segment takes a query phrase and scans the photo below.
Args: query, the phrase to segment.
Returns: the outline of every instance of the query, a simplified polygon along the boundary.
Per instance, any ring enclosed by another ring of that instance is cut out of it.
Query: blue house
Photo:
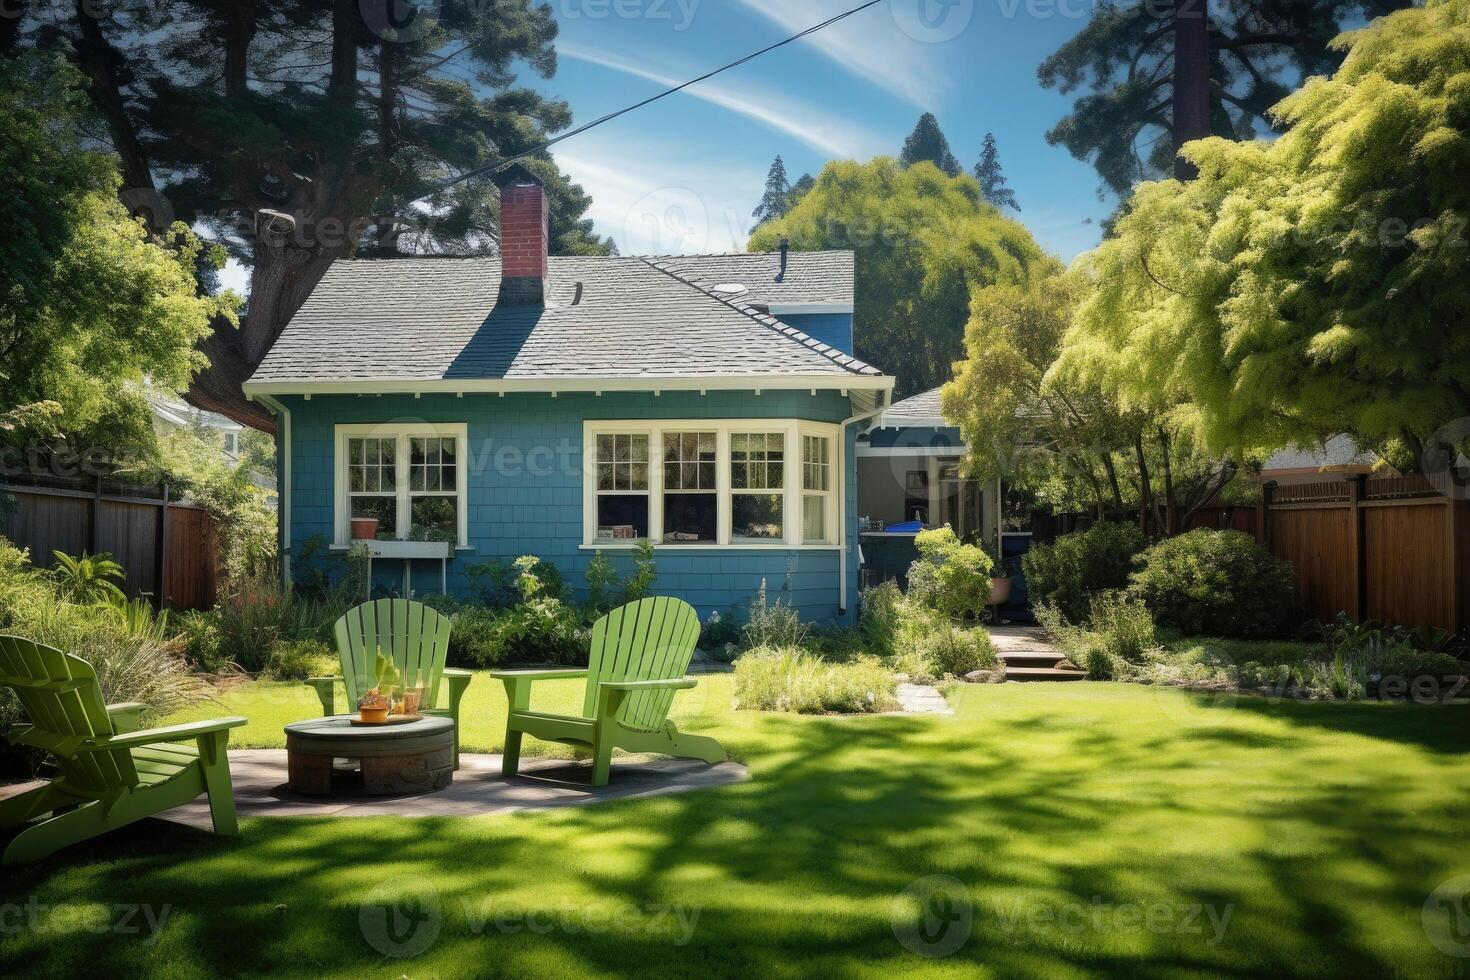
[[[790,252],[700,257],[549,257],[545,188],[517,166],[502,174],[501,257],[338,260],[285,329],[244,390],[278,416],[284,574],[309,543],[345,553],[355,536],[370,536],[376,583],[404,593],[467,592],[473,565],[531,554],[555,564],[574,587],[583,587],[586,564],[598,550],[623,560],[644,539],[654,544],[660,592],[685,598],[705,615],[745,605],[763,581],[813,621],[850,621],[858,596],[855,436],[888,403],[894,380],[851,356],[854,262],[850,252]]]

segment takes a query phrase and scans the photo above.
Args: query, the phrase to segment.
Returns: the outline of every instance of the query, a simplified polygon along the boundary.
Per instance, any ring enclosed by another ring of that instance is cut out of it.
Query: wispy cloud
[[[600,233],[613,236],[624,254],[689,254],[742,251],[752,222],[750,211],[762,192],[764,169],[755,161],[733,161],[727,165],[705,163],[680,157],[679,148],[662,143],[631,141],[621,136],[614,139],[586,139],[574,150],[554,150],[558,165],[593,198],[587,216],[593,219]],[[637,167],[621,165],[617,161],[638,159]]]
[[[800,42],[811,46],[852,73],[921,108],[932,109],[947,86],[946,75],[936,45],[921,44],[905,34],[899,27],[889,4],[885,3],[826,28]],[[738,0],[745,5],[791,33],[807,29],[852,5],[838,0],[798,3],[787,0]]]
[[[836,118],[830,113],[796,101],[787,94],[774,94],[747,87],[736,88],[713,81],[704,81],[680,93],[739,114],[792,137],[831,157],[864,157],[872,154],[883,141],[859,124]],[[614,55],[563,42],[558,44],[558,56],[610,69],[668,87],[676,86],[688,80],[670,77]]]

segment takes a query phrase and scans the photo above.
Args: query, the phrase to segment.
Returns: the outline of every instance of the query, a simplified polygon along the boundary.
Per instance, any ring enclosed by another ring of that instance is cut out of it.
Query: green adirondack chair
[[[379,652],[391,657],[401,676],[401,686],[411,689],[421,687],[426,691],[420,714],[451,718],[455,724],[454,768],[459,768],[460,704],[472,677],[471,671],[445,667],[450,633],[450,620],[424,604],[400,599],[385,599],[364,603],[348,611],[335,625],[335,636],[342,667],[342,676],[311,678],[306,682],[316,690],[326,716],[336,715],[335,684],[342,684],[348,696],[345,711],[353,711],[360,697],[374,686],[376,658]],[[447,696],[447,704],[441,705],[441,692]]]
[[[695,610],[682,600],[656,596],[628,604],[599,619],[593,628],[589,665],[587,670],[498,670],[490,673],[505,684],[509,707],[502,773],[508,776],[517,773],[522,739],[526,733],[543,740],[590,746],[594,756],[593,786],[607,785],[613,748],[699,759],[711,764],[727,760],[724,748],[712,738],[681,733],[666,717],[676,690],[694,688],[696,681],[685,676],[701,627]],[[537,679],[587,678],[582,716],[572,717],[530,711],[531,686]]]
[[[232,836],[239,832],[226,751],[230,729],[246,724],[246,718],[234,717],[139,731],[144,704],[131,703],[106,706],[93,668],[80,658],[17,636],[0,635],[0,684],[14,689],[30,722],[9,734],[10,742],[44,750],[54,756],[59,775],[45,785],[0,802],[0,829],[22,828],[5,847],[0,864],[9,865],[45,858],[60,849],[187,803],[207,792],[215,834]]]

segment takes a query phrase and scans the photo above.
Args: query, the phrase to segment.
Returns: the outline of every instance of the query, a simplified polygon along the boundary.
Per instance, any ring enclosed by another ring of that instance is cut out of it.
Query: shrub
[[[1102,650],[1108,655],[1135,664],[1143,662],[1147,654],[1157,647],[1155,624],[1148,608],[1140,601],[1121,591],[1108,591],[1096,595],[1092,601],[1089,628],[1097,637]]]
[[[950,527],[921,531],[914,540],[920,556],[909,569],[909,597],[954,619],[975,618],[984,612],[990,596],[992,563],[990,556],[978,546],[962,544]]]
[[[766,580],[762,579],[760,586],[750,605],[748,620],[741,633],[746,649],[765,648],[800,648],[805,644],[811,628],[802,622],[797,611],[779,600],[768,602]]]
[[[817,625],[810,628],[806,643],[806,648],[829,662],[843,662],[852,660],[869,652],[865,638],[859,630],[850,627]]]
[[[968,629],[958,626],[942,614],[907,604],[902,613],[894,660],[895,667],[910,675],[915,682],[925,683],[947,675],[959,677],[976,670],[995,669],[999,662],[988,632],[980,628]]]
[[[125,581],[125,570],[107,553],[74,558],[59,551],[52,551],[56,564],[50,573],[62,598],[72,603],[85,604],[123,600],[127,597],[117,583]]]
[[[620,605],[648,597],[657,578],[656,560],[652,542],[645,540],[639,542],[634,551],[632,573],[625,579],[619,574],[613,561],[598,550],[589,562],[584,575],[588,584],[588,606],[598,616]]]
[[[476,609],[463,611],[457,618],[451,632],[451,653],[474,665],[487,668],[509,663],[526,663],[580,666],[587,663],[589,630],[577,612],[559,599],[541,597],[509,609]]]
[[[175,616],[174,621],[178,630],[177,638],[185,657],[195,669],[211,673],[218,672],[230,665],[220,652],[221,645],[220,617],[216,610],[203,611],[188,611]]]
[[[699,649],[712,652],[719,651],[738,643],[742,634],[742,628],[733,615],[723,615],[718,612],[712,612],[702,625],[698,645]]]
[[[272,678],[279,680],[304,680],[310,677],[335,677],[340,671],[340,660],[332,648],[321,641],[310,639],[282,643],[273,648],[265,668]]]
[[[736,708],[743,710],[760,710],[810,714],[882,712],[897,709],[897,679],[876,658],[866,657],[849,663],[833,664],[796,648],[763,648],[750,649],[735,665]]]
[[[1087,530],[1059,536],[1052,544],[1034,545],[1021,560],[1028,592],[1033,603],[1054,605],[1070,622],[1081,623],[1089,616],[1092,596],[1101,591],[1127,588],[1136,556],[1144,549],[1146,542],[1143,533],[1133,525],[1111,522],[1099,522]]]
[[[220,641],[218,653],[222,659],[250,672],[257,672],[264,668],[274,647],[280,643],[312,639],[330,642],[333,624],[352,604],[341,600],[320,600],[304,598],[280,590],[272,583],[248,582],[224,598],[218,606]]]
[[[859,628],[871,653],[887,659],[895,655],[901,622],[901,612],[904,600],[901,592],[894,582],[887,582],[865,589],[860,596]]]
[[[1141,568],[1134,574],[1131,592],[1143,601],[1161,624],[1177,627],[1189,634],[1247,638],[1275,636],[1283,630],[1294,606],[1295,582],[1292,565],[1273,556],[1251,537],[1241,532],[1200,529],[1155,544],[1141,555]]]

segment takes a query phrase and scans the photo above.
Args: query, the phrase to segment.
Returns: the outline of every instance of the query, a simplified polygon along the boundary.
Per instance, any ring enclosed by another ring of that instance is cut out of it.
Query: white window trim
[[[825,536],[822,542],[809,542],[815,544],[835,544],[837,537],[837,523],[839,509],[837,505],[838,488],[838,461],[840,456],[839,439],[830,433],[819,431],[811,425],[803,425],[800,430],[801,440],[798,463],[802,497],[801,509],[796,516],[798,524],[804,524],[805,496],[819,496],[823,498]],[[828,458],[826,464],[827,486],[826,490],[809,490],[805,488],[805,442],[806,438],[825,438],[828,443]],[[802,529],[798,527],[798,533],[804,535]]]
[[[456,480],[457,484],[458,548],[468,548],[468,520],[467,491],[469,480],[467,462],[469,447],[466,423],[421,423],[407,424],[387,423],[339,424],[335,427],[334,505],[335,545],[341,547],[351,544],[347,441],[351,438],[395,438],[398,443],[396,456],[395,492],[398,512],[397,516],[398,540],[406,540],[410,530],[411,496],[409,489],[409,439],[417,437],[455,438],[458,444]]]
[[[637,547],[638,542],[597,540],[596,438],[608,434],[649,434],[650,445],[649,529],[656,548],[672,551],[695,551],[705,549],[745,550],[838,549],[837,523],[841,508],[835,490],[829,492],[828,542],[803,542],[801,538],[803,486],[801,460],[803,434],[829,438],[834,478],[844,463],[840,425],[792,419],[691,419],[591,420],[584,421],[583,478],[584,525],[582,549],[613,550]],[[716,440],[717,541],[713,543],[662,543],[663,519],[663,435],[667,432],[715,432]],[[783,538],[768,542],[732,541],[730,437],[735,432],[776,432],[785,435],[785,474],[783,491]]]

